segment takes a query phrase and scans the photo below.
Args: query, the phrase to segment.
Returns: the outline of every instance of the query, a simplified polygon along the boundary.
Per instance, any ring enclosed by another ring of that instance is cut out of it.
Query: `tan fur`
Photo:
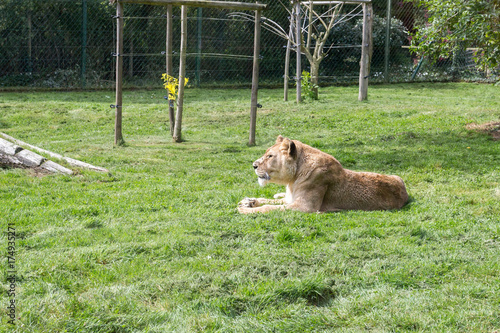
[[[367,172],[357,172],[345,169],[341,165],[335,158],[319,150],[295,140],[291,140],[278,136],[276,144],[269,148],[263,156],[254,162],[255,171],[259,177],[259,183],[263,186],[268,182],[285,185],[287,191],[284,199],[264,199],[246,198],[239,203],[238,211],[245,214],[251,213],[290,209],[306,212],[327,212],[345,210],[383,210],[398,209],[406,204],[408,197],[403,180],[399,177]],[[284,194],[277,194],[275,198],[282,197]]]

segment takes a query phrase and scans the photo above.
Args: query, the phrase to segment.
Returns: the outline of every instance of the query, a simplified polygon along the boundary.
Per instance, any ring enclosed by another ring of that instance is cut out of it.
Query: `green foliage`
[[[316,92],[318,88],[319,90],[319,86],[311,82],[311,75],[310,73],[306,71],[302,71],[301,82],[302,97],[305,99],[317,100],[317,94]]]
[[[7,272],[7,222],[16,224],[17,314],[16,327],[9,326],[4,310],[0,319],[0,332],[408,332],[493,332],[499,328],[498,310],[500,290],[500,183],[498,143],[485,134],[465,129],[465,124],[499,121],[498,86],[471,84],[408,84],[372,86],[368,102],[357,102],[358,87],[322,87],[322,99],[312,104],[283,102],[281,89],[259,90],[259,101],[263,106],[257,119],[257,147],[247,147],[249,90],[188,89],[185,93],[184,127],[185,143],[173,144],[166,126],[168,119],[163,89],[124,91],[123,133],[128,146],[116,148],[113,144],[113,113],[108,108],[114,97],[112,91],[3,93],[0,100],[0,126],[3,132],[40,147],[110,169],[112,175],[79,170],[75,176],[37,176],[24,169],[0,169],[0,244],[3,249],[0,271]],[[398,211],[352,211],[324,214],[307,214],[290,211],[248,216],[237,214],[237,202],[245,197],[269,197],[284,190],[282,186],[272,185],[260,188],[251,165],[280,134],[306,142],[334,156],[348,169],[396,174],[404,179],[412,201]],[[2,274],[0,304],[8,304],[6,274]]]
[[[421,24],[412,39],[412,50],[418,54],[428,56],[432,59],[448,58],[454,53],[467,47],[480,49],[475,54],[477,63],[482,67],[493,69],[500,65],[500,2],[485,0],[454,0],[450,1],[430,0],[418,0],[418,4],[427,11],[428,21]]]
[[[391,19],[390,36],[389,34],[390,42],[390,48],[395,49],[401,48],[403,45],[407,44],[409,35],[407,30],[402,21],[396,18],[392,17]],[[372,32],[373,42],[374,48],[379,49],[385,48],[386,38],[386,28],[387,20],[385,17],[381,17],[374,14]],[[359,32],[360,37],[362,34],[362,20],[357,20],[355,27],[356,31]]]
[[[40,86],[52,88],[63,87],[67,88],[80,87],[80,79],[82,27],[82,1],[52,0],[48,1],[2,0],[0,4],[0,34],[2,38],[0,45],[0,86]],[[111,17],[116,10],[106,1],[94,0],[87,0],[87,7],[89,15],[87,49],[87,79],[91,85],[97,85],[106,74],[99,73],[98,79],[94,78],[96,71],[108,71],[112,66],[110,54],[113,47],[113,29]]]
[[[348,21],[334,27],[330,38],[331,43],[343,45],[361,45],[362,39],[362,19]],[[372,28],[373,44],[373,49],[372,64],[382,63],[384,58],[386,31],[386,18],[374,15]],[[408,31],[404,26],[402,21],[395,18],[391,18],[390,41],[390,46],[392,54],[398,54],[402,45],[408,44]],[[351,49],[349,53],[345,50],[339,49],[330,51],[331,55],[324,60],[327,61],[331,58],[337,61],[337,66],[341,67],[345,65],[337,59],[344,59],[345,63],[348,54],[354,63],[358,64],[361,53],[360,48],[355,49]],[[396,65],[408,63],[408,59],[404,58],[391,58],[391,63]]]

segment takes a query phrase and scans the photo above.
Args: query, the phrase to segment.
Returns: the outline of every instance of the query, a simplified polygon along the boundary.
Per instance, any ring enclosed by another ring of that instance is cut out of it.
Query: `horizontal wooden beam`
[[[140,4],[155,5],[168,6],[166,5],[180,6],[184,5],[193,7],[204,8],[228,9],[231,10],[264,10],[267,6],[266,4],[237,2],[221,1],[199,0],[110,0],[110,3],[113,4],[117,2],[123,3]]]

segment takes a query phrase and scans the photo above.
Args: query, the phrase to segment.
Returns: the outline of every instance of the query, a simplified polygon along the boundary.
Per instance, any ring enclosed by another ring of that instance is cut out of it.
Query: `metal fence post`
[[[384,61],[384,81],[387,83],[391,82],[390,81],[389,66],[390,51],[390,47],[391,19],[392,0],[387,0],[387,5],[386,26],[385,46]]]
[[[27,20],[28,18],[28,71],[32,76],[33,74],[33,67],[32,48],[32,40],[33,36],[32,31],[32,12],[31,7],[32,9],[31,1],[30,1],[27,16],[28,14]]]
[[[195,83],[198,88],[200,86],[201,78],[201,59],[202,37],[202,9],[201,7],[197,9],[197,34],[196,55],[195,80]]]
[[[81,39],[82,37],[81,44],[81,87],[83,90],[86,86],[86,67],[87,55],[86,51],[87,45],[87,26],[88,20],[87,11],[88,13],[87,6],[87,0],[82,0],[82,34]]]

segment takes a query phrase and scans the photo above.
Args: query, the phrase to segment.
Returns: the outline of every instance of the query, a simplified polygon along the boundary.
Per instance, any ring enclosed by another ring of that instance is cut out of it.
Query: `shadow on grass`
[[[424,168],[452,169],[465,172],[483,170],[489,170],[499,163],[500,158],[498,154],[498,143],[492,140],[487,134],[468,132],[458,130],[432,134],[425,134],[409,132],[388,140],[385,136],[376,138],[358,145],[331,143],[333,144],[323,144],[318,148],[333,155],[345,168],[361,171],[383,172],[388,169],[392,172],[399,172],[414,168]]]
[[[402,82],[404,83],[389,84],[391,85],[385,84],[374,84],[370,86],[370,89],[377,90],[399,90],[412,92],[411,88],[412,89],[419,90],[423,89],[442,90],[462,90],[466,88],[458,85],[454,82],[433,82],[430,86],[429,82]]]
[[[279,287],[274,290],[264,293],[248,296],[233,295],[225,298],[214,300],[211,304],[225,315],[231,317],[239,316],[248,311],[260,311],[260,309],[276,306],[284,302],[289,304],[305,302],[308,306],[323,307],[328,306],[338,295],[334,280],[328,279],[324,281],[310,280],[296,281],[284,286]]]

